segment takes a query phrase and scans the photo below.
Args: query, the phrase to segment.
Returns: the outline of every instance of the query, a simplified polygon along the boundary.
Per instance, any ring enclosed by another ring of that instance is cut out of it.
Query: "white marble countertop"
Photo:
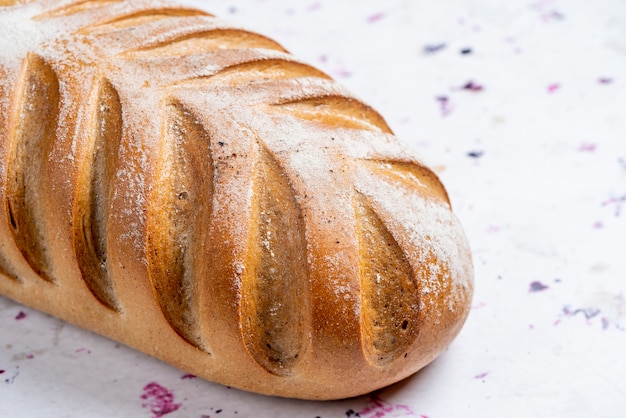
[[[455,211],[464,224],[475,257],[476,289],[472,312],[461,334],[441,357],[415,376],[371,395],[335,402],[304,402],[249,394],[198,379],[126,347],[0,297],[0,417],[196,417],[360,417],[365,418],[398,417],[626,417],[626,3],[622,0],[531,0],[527,1],[481,0],[389,0],[383,1],[311,0],[300,2],[281,0],[185,0],[276,39],[298,57],[320,67],[381,112],[396,133],[415,148],[425,161],[437,170],[448,189]]]

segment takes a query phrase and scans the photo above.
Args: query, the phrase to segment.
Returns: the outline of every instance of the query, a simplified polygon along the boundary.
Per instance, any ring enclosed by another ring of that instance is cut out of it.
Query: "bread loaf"
[[[336,399],[363,394],[405,378],[432,361],[455,338],[468,314],[473,285],[470,250],[440,180],[393,134],[381,116],[320,71],[295,59],[275,41],[232,25],[206,13],[158,0],[39,0],[33,1],[1,0],[0,15],[0,294],[121,342],[208,380],[263,394],[310,399]]]

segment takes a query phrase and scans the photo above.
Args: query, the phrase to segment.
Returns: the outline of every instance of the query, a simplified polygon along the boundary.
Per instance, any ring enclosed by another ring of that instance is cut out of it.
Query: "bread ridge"
[[[294,58],[278,43],[207,14],[166,1],[95,0],[79,1],[36,0],[0,8],[4,44],[0,43],[0,202],[0,294],[121,342],[208,380],[263,394],[310,399],[338,399],[370,392],[415,373],[442,352],[459,332],[467,316],[474,286],[470,250],[441,181],[394,134],[380,115],[324,73]]]

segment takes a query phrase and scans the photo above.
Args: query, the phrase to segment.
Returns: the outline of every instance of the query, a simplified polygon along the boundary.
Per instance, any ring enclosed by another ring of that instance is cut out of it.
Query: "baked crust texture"
[[[379,114],[320,71],[294,58],[275,41],[232,25],[206,13],[158,0],[17,1],[3,0],[0,11],[0,293],[75,324],[114,339],[206,379],[250,391],[279,396],[312,399],[333,399],[360,395],[405,378],[429,363],[450,344],[467,318],[473,287],[473,272],[468,244],[440,180],[395,136]]]

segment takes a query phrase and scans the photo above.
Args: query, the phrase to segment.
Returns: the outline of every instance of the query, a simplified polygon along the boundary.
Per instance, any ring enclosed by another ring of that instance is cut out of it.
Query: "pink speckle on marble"
[[[593,152],[596,150],[597,146],[595,143],[582,143],[578,149],[579,151],[584,152]]]
[[[198,376],[191,374],[185,374],[180,378],[183,380],[195,379]]]
[[[81,348],[76,349],[75,352],[78,353],[83,353],[90,354],[92,353],[91,350],[84,348],[81,347]]]
[[[16,315],[15,320],[22,320],[26,318],[27,316],[27,314],[25,312],[21,311]]]
[[[181,407],[181,403],[174,403],[174,396],[173,392],[155,382],[150,382],[143,389],[143,394],[141,395],[141,399],[147,402],[142,403],[142,407],[149,408],[151,413],[153,414],[153,418],[159,418],[175,411]]]
[[[608,77],[599,77],[598,79],[598,83],[601,84],[611,84],[613,81],[613,79]]]
[[[367,20],[370,23],[374,23],[379,21],[385,17],[385,13],[383,12],[378,12],[368,17]]]
[[[549,84],[547,88],[547,92],[551,94],[554,93],[559,90],[561,86],[560,85],[559,83],[551,83],[553,84]]]
[[[418,417],[418,416],[408,405],[400,404],[393,404],[383,400],[377,394],[372,394],[366,407],[359,411],[357,416],[364,418],[409,417]],[[420,417],[424,417],[422,414]]]
[[[321,3],[319,2],[314,2],[316,3],[312,3],[307,9],[307,11],[312,12],[320,9],[321,7]]]
[[[333,75],[340,78],[347,78],[351,76],[352,74],[350,71],[342,67],[338,67],[340,68],[337,68],[333,71]]]
[[[474,376],[474,379],[483,379],[488,376],[490,372],[482,372],[484,373],[480,373]]]

